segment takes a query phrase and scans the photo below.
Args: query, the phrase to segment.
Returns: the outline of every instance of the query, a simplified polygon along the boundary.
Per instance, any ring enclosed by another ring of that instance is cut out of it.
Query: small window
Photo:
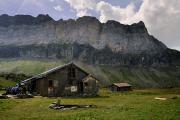
[[[71,68],[71,72],[73,73],[71,73],[72,77],[75,77],[75,68]]]
[[[86,86],[88,86],[88,83],[86,82],[83,84]]]
[[[54,80],[54,87],[58,87],[59,82],[57,81],[59,80]]]
[[[76,69],[72,67],[70,67],[68,71],[68,75],[69,77],[74,78],[76,77]]]
[[[49,87],[53,87],[53,80],[49,80]]]

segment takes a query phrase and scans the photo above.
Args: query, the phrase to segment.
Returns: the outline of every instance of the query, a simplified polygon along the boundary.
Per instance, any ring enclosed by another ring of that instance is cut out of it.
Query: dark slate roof
[[[133,86],[127,83],[114,83],[112,84],[118,87],[130,87]]]
[[[40,74],[35,76],[22,81],[21,83],[26,83],[31,81],[36,80],[43,77],[44,76],[40,76]]]
[[[42,75],[46,75],[53,72],[61,69],[66,67],[67,66],[74,64],[75,65],[74,63],[70,62],[70,63],[62,65],[56,67],[46,71],[40,74],[40,75],[44,76]]]
[[[47,75],[56,71],[64,68],[70,65],[74,65],[75,66],[82,71],[88,75],[88,73],[82,69],[72,62],[70,62],[70,63],[59,66],[56,67],[46,71],[35,76],[22,81],[21,83],[26,83],[33,80],[37,80],[37,79],[45,77]]]

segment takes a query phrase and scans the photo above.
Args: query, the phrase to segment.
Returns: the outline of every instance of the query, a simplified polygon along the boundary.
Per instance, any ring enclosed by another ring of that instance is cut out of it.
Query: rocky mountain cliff
[[[14,16],[2,15],[0,17],[0,58],[7,58],[48,59],[61,59],[70,61],[71,60],[79,60],[90,64],[105,65],[146,65],[150,66],[165,65],[180,65],[180,52],[167,48],[164,44],[149,34],[143,22],[136,23],[131,25],[124,25],[118,22],[110,20],[105,23],[100,23],[99,20],[94,17],[85,16],[75,20],[71,19],[67,20],[60,20],[56,21],[47,15],[40,15],[36,17],[33,17],[29,15],[18,15]]]

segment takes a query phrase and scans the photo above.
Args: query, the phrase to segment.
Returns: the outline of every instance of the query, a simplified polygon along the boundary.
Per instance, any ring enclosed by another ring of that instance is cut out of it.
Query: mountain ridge
[[[109,20],[105,23],[101,23],[97,18],[88,16],[81,17],[76,19],[63,20],[61,19],[56,21],[52,19],[49,15],[43,15],[41,14],[35,17],[28,15],[22,15],[10,16],[5,14],[0,16],[0,58],[43,58],[62,59],[66,59],[70,61],[74,59],[82,61],[91,64],[112,65],[156,65],[160,64],[164,65],[179,64],[179,55],[177,51],[177,57],[173,58],[168,51],[172,51],[168,47],[148,33],[144,23],[141,21],[137,23],[130,25],[125,25],[113,20]]]

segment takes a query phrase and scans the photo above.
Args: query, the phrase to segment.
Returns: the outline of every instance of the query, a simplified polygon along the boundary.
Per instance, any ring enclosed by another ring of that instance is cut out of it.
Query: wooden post
[[[61,104],[61,97],[58,97],[57,100],[57,106],[60,106]]]

